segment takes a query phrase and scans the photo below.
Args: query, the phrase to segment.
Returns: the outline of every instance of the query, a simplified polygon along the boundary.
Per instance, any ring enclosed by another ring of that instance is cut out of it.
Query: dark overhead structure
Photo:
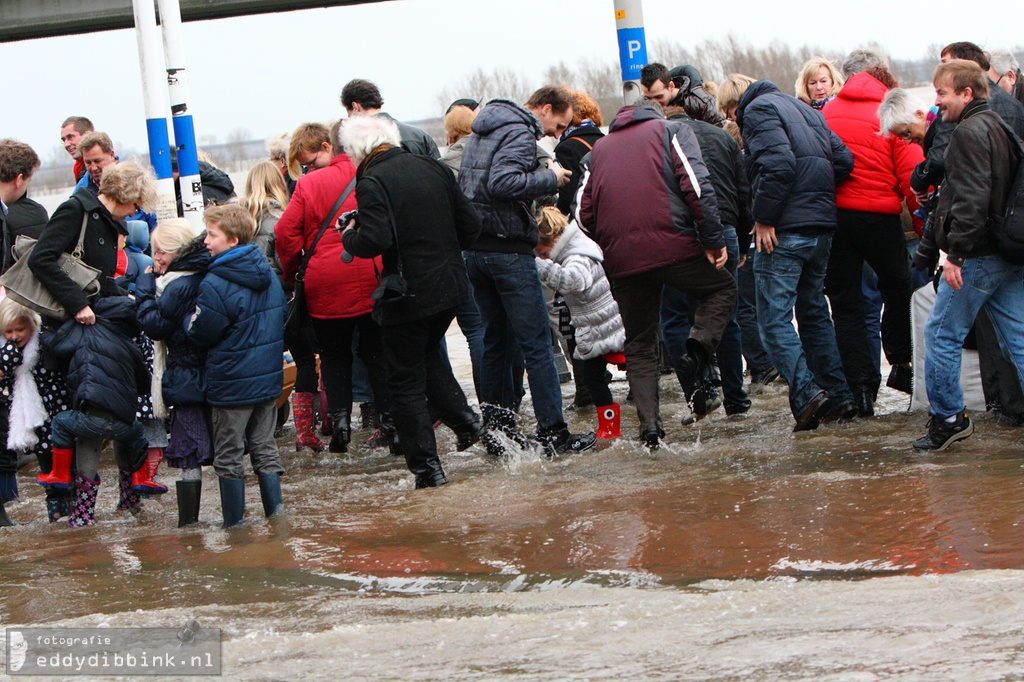
[[[1,0],[0,5],[0,42],[8,42],[119,29],[134,28],[134,20],[132,0]],[[362,4],[383,0],[180,0],[181,19],[186,22],[315,8]]]

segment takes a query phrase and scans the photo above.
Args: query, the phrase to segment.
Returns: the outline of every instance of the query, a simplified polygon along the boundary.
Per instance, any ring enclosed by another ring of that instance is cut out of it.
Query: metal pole
[[[133,4],[146,117],[150,160],[157,178],[158,202],[156,213],[158,221],[177,217],[177,212],[170,154],[170,146],[166,114],[168,107],[166,92],[163,84],[164,74],[163,60],[160,51],[161,43],[153,0],[133,0]]]
[[[189,109],[190,99],[184,54],[179,0],[158,0],[161,24],[163,31],[167,78],[176,148],[180,190],[184,215],[199,232],[204,228],[202,217],[204,206],[198,161],[193,118]]]
[[[639,82],[640,71],[647,63],[647,52],[642,7],[642,0],[614,0],[617,33],[622,74],[624,104],[634,104],[643,97]]]

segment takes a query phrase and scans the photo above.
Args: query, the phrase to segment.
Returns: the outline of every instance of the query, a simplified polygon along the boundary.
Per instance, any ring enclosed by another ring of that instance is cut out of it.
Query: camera
[[[345,229],[350,221],[355,220],[357,228],[359,224],[358,219],[358,209],[354,209],[349,211],[344,212],[339,216],[336,229],[340,231]]]

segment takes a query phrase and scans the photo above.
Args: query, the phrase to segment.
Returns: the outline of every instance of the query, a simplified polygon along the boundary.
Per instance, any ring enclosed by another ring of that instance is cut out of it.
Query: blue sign
[[[617,30],[622,76],[623,81],[639,80],[641,70],[647,63],[647,58],[645,32],[643,27],[637,28],[625,28]]]

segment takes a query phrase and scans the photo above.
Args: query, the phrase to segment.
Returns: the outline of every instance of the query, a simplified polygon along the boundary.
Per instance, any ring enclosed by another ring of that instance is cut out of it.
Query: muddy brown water
[[[116,486],[102,485],[97,525],[80,531],[46,523],[41,490],[27,470],[19,476],[23,499],[8,506],[18,526],[0,531],[0,620],[6,625],[179,627],[188,617],[224,631],[224,677],[228,679],[1024,679],[1024,458],[1020,431],[979,414],[976,435],[941,454],[915,454],[909,443],[924,430],[924,415],[903,413],[908,399],[883,388],[877,418],[793,435],[784,385],[772,385],[742,420],[718,415],[684,428],[677,388],[667,376],[662,381],[668,438],[662,449],[650,453],[626,437],[582,455],[548,460],[530,452],[497,461],[478,447],[456,454],[451,433],[438,431],[450,486],[417,492],[403,463],[381,450],[354,449],[346,455],[295,453],[283,439],[285,517],[263,520],[255,480],[248,479],[248,522],[240,529],[221,531],[216,477],[206,471],[200,525],[178,530],[173,493],[147,502],[139,518],[115,513]],[[576,429],[593,428],[595,416],[566,412]],[[635,435],[635,411],[623,408],[623,433]],[[117,478],[108,459],[100,473],[106,482]],[[624,398],[625,383],[614,383],[615,395]]]

